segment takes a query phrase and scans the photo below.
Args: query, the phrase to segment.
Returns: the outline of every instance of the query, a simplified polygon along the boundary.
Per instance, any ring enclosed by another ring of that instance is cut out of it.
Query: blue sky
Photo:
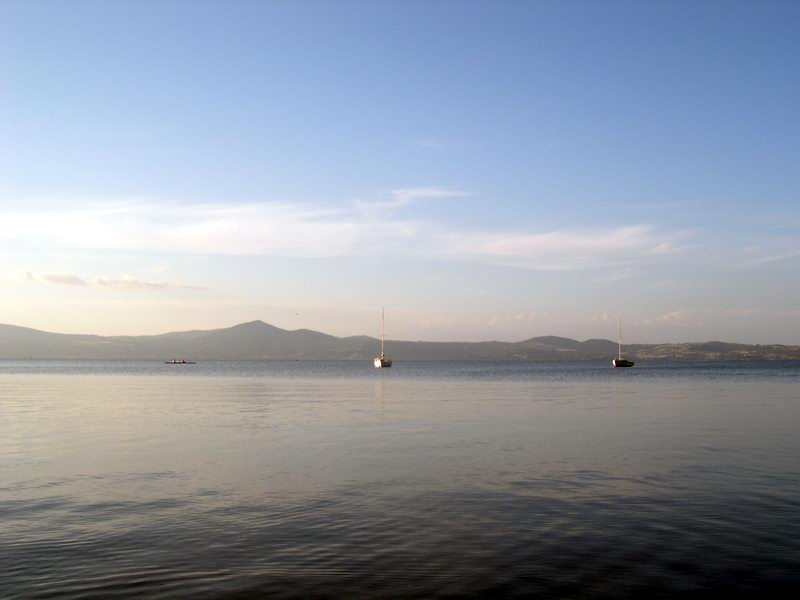
[[[0,9],[0,321],[68,333],[136,334],[223,326],[258,318],[289,329],[306,327],[340,335],[377,333],[380,305],[386,305],[389,337],[437,340],[517,340],[544,334],[614,338],[620,313],[630,341],[729,341],[800,343],[800,168],[800,43],[796,34],[800,5],[790,2],[5,2]]]

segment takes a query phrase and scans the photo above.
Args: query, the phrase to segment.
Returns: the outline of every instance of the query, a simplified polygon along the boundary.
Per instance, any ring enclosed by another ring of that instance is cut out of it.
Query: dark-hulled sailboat
[[[633,367],[635,363],[627,359],[623,356],[621,348],[622,346],[622,327],[621,316],[619,322],[618,352],[618,357],[612,360],[612,364],[614,368],[627,367]]]

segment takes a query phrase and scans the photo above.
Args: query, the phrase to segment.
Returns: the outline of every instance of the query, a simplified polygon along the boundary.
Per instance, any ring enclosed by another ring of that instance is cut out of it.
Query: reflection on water
[[[115,363],[53,363],[16,367],[0,363],[0,568],[3,597],[303,598],[314,597],[416,598],[477,596],[616,597],[711,595],[718,597],[794,595],[800,588],[800,403],[796,367],[723,365],[702,370],[670,366],[620,377],[592,367],[482,366],[476,375],[467,363],[387,372],[336,371],[336,362],[299,370],[230,363],[206,366],[194,374],[163,374],[162,366]]]

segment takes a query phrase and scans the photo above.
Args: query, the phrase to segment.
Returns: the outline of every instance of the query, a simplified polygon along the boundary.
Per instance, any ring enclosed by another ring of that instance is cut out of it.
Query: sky
[[[620,316],[627,341],[644,343],[708,341],[800,344],[800,3],[793,1],[363,1],[0,1],[0,322],[56,332],[129,335],[225,327],[257,318],[286,329],[308,328],[336,335],[379,335],[381,306],[385,306],[387,338],[436,341],[521,340],[540,335],[615,339]]]

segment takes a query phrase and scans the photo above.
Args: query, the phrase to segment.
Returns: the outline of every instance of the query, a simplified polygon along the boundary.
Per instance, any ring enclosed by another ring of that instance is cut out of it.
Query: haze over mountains
[[[70,359],[169,360],[173,358],[199,361],[212,360],[371,360],[378,352],[379,340],[367,336],[337,337],[305,329],[287,331],[260,321],[253,321],[222,329],[175,332],[149,336],[104,336],[50,333],[28,328],[0,324],[0,359]],[[581,341],[553,336],[542,336],[518,342],[437,342],[387,341],[387,354],[395,361],[423,360],[512,360],[535,361],[592,360],[609,359],[617,354],[617,342],[601,339]],[[751,345],[717,342],[678,344],[632,344],[625,347],[627,356],[634,359],[800,359],[800,346],[770,345]]]

